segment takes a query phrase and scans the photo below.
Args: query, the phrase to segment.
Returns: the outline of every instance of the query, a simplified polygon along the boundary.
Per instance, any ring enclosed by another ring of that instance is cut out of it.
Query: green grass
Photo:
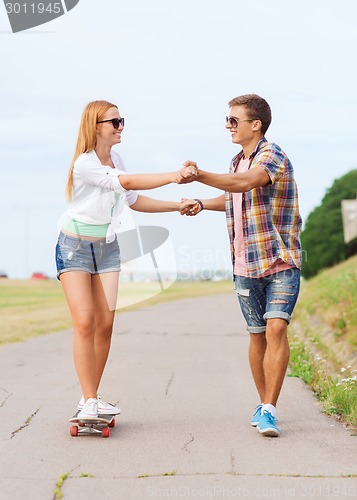
[[[0,303],[1,323],[0,344],[22,341],[33,337],[66,329],[71,328],[71,319],[68,308],[60,282],[56,280],[14,280],[0,279]],[[168,301],[220,293],[228,293],[233,291],[233,283],[229,281],[214,282],[210,281],[196,281],[188,282],[176,282],[162,293],[157,293],[161,290],[153,283],[124,283],[119,285],[119,296],[118,307],[119,311],[132,310]],[[135,305],[125,307],[128,302]],[[147,297],[151,298],[143,301]]]
[[[290,330],[291,351],[290,362],[291,376],[298,376],[308,384],[322,403],[326,413],[336,416],[357,428],[357,358],[356,354],[357,342],[357,255],[338,265],[323,271],[310,280],[302,282],[301,291]]]
[[[357,370],[352,370],[352,367],[342,368],[339,374],[334,374],[329,370],[326,358],[322,358],[317,354],[309,350],[308,346],[295,336],[290,343],[291,350],[290,359],[290,372],[289,376],[295,376],[300,378],[311,387],[317,397],[322,403],[324,410],[327,414],[336,416],[349,424],[356,429],[357,427]]]
[[[68,473],[64,473],[66,474],[61,474],[59,478],[56,483],[56,485],[54,491],[54,497],[55,499],[59,499],[63,498],[62,487],[65,481],[68,479],[69,475]]]
[[[351,353],[355,352],[357,347],[357,255],[349,259],[338,265],[323,271],[310,280],[304,282],[302,288],[295,314],[302,320],[316,315],[330,328],[332,336],[331,343],[338,345],[339,342],[346,344]]]
[[[63,330],[70,327],[71,322],[68,309],[60,283],[56,280],[12,280],[2,279],[0,282],[0,307],[2,326],[1,324],[0,344],[4,344],[10,342],[22,341],[35,336],[50,332]]]

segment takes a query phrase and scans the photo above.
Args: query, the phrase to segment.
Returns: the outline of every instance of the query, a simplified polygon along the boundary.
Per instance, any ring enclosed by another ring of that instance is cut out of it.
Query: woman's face
[[[120,121],[118,129],[113,126],[119,124],[115,121],[121,119],[118,109],[116,107],[112,107],[107,110],[100,121],[103,123],[97,123],[97,143],[108,144],[106,145],[112,146],[121,142],[121,134],[123,130],[123,125]],[[110,121],[114,119],[114,125],[112,121]]]

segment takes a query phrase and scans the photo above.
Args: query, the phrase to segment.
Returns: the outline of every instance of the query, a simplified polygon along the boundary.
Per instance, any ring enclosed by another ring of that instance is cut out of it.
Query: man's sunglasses
[[[257,118],[251,119],[241,119],[233,117],[227,116],[226,117],[226,123],[230,122],[229,123],[232,128],[237,128],[239,123],[242,122],[249,122],[257,120],[255,119]]]
[[[98,121],[97,124],[102,123],[111,122],[114,128],[117,129],[118,129],[121,124],[123,128],[125,124],[125,120],[123,117],[119,119],[118,118],[114,118],[109,120]]]

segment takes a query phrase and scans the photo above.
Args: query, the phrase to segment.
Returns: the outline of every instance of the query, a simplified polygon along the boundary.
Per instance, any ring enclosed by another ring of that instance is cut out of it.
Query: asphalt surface
[[[280,438],[266,438],[249,425],[249,421],[258,399],[251,377],[247,359],[248,337],[238,305],[233,294],[183,300],[117,315],[111,352],[101,389],[102,398],[118,404],[122,410],[109,439],[98,436],[70,437],[68,420],[73,414],[81,394],[72,361],[72,332],[67,331],[0,348],[0,500],[53,500],[56,483],[63,474],[68,474],[60,489],[65,500],[100,500],[163,498],[277,498],[340,499],[357,498],[357,438],[352,431],[324,414],[310,391],[298,378],[286,377],[278,406]]]

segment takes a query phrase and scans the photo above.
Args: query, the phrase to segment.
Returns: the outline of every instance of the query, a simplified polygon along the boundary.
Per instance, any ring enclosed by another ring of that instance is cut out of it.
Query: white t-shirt
[[[119,154],[113,150],[111,152],[111,158],[115,168],[108,166],[102,165],[94,150],[87,153],[81,154],[76,160],[74,164],[73,175],[73,194],[67,210],[65,214],[75,220],[88,224],[109,224],[106,237],[108,242],[113,241],[116,232],[118,232],[120,225],[120,215],[123,209],[125,203],[130,206],[136,202],[138,195],[135,191],[130,190],[126,190],[120,185],[119,175],[127,173],[124,165]]]

